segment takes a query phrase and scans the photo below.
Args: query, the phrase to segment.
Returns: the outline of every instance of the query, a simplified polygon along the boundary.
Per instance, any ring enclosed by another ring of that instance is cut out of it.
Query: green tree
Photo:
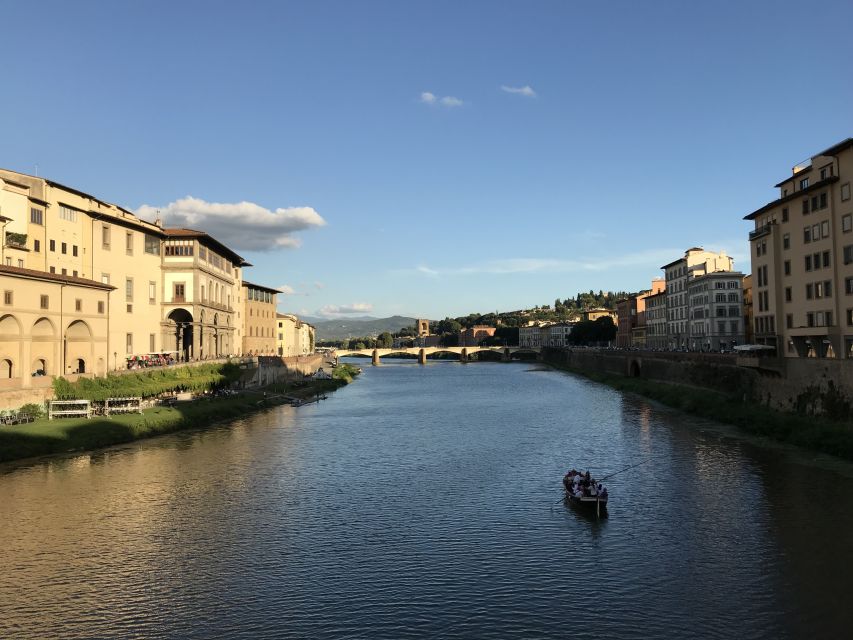
[[[391,333],[386,331],[380,334],[376,341],[376,346],[379,348],[390,348],[393,344],[393,337]]]

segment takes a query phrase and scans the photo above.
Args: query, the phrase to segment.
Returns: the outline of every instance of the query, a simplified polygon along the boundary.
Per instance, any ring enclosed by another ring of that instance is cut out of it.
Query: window
[[[49,307],[49,297],[46,295],[41,295],[40,298],[40,308],[43,309],[48,309]]]
[[[725,333],[725,321],[718,321],[717,324],[718,329],[718,333]]]
[[[807,326],[809,327],[813,327],[815,326],[814,321],[814,313],[810,312],[809,311],[806,315],[807,319]]]
[[[105,305],[103,301],[98,301],[97,306],[97,311],[99,314],[103,314],[105,309]]]
[[[149,281],[149,304],[156,304],[156,281]]]
[[[739,329],[739,322],[737,321],[730,321],[730,333],[734,334],[738,333]]]
[[[783,249],[787,249],[786,250],[790,248],[790,234],[785,233],[787,234],[783,234]]]
[[[803,215],[807,215],[809,212],[809,200],[805,198],[802,202],[802,211]]]
[[[784,270],[784,275],[786,275],[787,276],[791,274],[791,266],[790,260],[786,260],[783,264]]]
[[[845,292],[848,296],[849,295],[853,294],[853,277],[849,277],[845,279]]]
[[[811,230],[812,237],[812,241],[818,241],[820,238],[820,226],[819,224],[816,224],[812,225],[812,232]]]
[[[61,244],[61,252],[63,255],[67,254],[67,243],[63,242]]]
[[[170,240],[165,243],[164,254],[167,256],[194,256],[194,245],[192,240]]]
[[[61,270],[61,274],[63,275],[67,275],[67,270],[66,268],[62,268]]]
[[[822,282],[815,282],[814,285],[814,289],[815,299],[819,299],[824,297],[824,287]]]
[[[792,288],[790,287],[786,287],[785,290],[785,301],[787,302],[791,302],[792,300]]]
[[[35,208],[31,208],[30,217],[30,222],[34,224],[43,225],[43,210]]]
[[[828,206],[827,203],[827,193],[825,192],[820,194],[819,201],[820,205],[820,209],[824,209]]]
[[[77,257],[78,255],[78,246],[76,245],[72,245],[72,256]]]
[[[850,232],[853,228],[853,214],[845,214],[842,218],[842,231],[845,233]]]
[[[34,252],[40,252],[41,242],[39,239],[34,239]]]
[[[126,255],[133,255],[133,232],[126,232]]]
[[[806,286],[806,299],[812,299],[813,297],[813,284],[811,283],[807,283]]]
[[[828,280],[823,282],[823,284],[824,294],[826,298],[832,297],[832,280]]]
[[[7,291],[4,291],[4,304],[7,305],[12,305],[13,303],[13,292],[9,290],[5,290]]]
[[[819,208],[818,203],[818,196],[813,196],[811,199],[811,210],[816,212]]]
[[[174,283],[174,290],[173,301],[178,302],[185,302],[185,283]]]
[[[791,314],[787,314],[786,317],[786,328],[791,329],[789,328],[793,328],[793,315]]]
[[[853,245],[850,245],[843,247],[843,261],[845,265],[853,262]]]
[[[818,311],[815,315],[815,325],[818,326],[825,326],[825,316],[824,312],[820,311]]]
[[[133,352],[133,334],[131,333],[127,333],[126,336],[126,353],[128,354],[132,354]]]
[[[832,176],[833,172],[833,168],[832,165],[828,165],[820,169],[820,180],[824,180],[828,177]]]
[[[106,250],[110,250],[110,231],[111,231],[109,226],[106,224],[102,226],[102,248]]]
[[[49,239],[49,249],[51,252],[55,252],[55,240],[51,239],[50,241]]]
[[[804,230],[804,243],[810,243],[812,239],[811,232],[811,227],[805,227]]]
[[[73,276],[76,277],[78,276],[78,272],[77,270],[73,270],[72,273]]]
[[[789,215],[788,208],[786,207],[782,209],[782,222],[788,222],[789,218]]]
[[[202,285],[200,287],[200,298],[203,303],[205,300],[205,287],[206,286]]]
[[[806,255],[804,259],[805,263],[805,270],[807,271],[811,271],[812,269],[812,256],[810,255]]]
[[[849,326],[853,326],[853,309],[847,309],[846,312],[847,325]]]
[[[823,268],[827,268],[830,267],[830,252],[825,250],[822,254],[822,264]]]
[[[841,200],[844,201],[849,200],[851,196],[850,183],[845,183],[841,185]]]
[[[799,183],[801,191],[802,190],[808,188],[809,184],[809,178],[807,177],[802,179],[801,179]]]
[[[77,312],[81,312],[82,310],[82,300],[80,299],[75,299],[75,311]]]
[[[829,221],[827,220],[822,222],[821,223],[821,237],[825,239],[830,237],[830,228]]]
[[[821,267],[821,254],[819,253],[814,253],[813,256],[813,265],[815,270],[820,269]]]
[[[77,211],[68,207],[64,205],[60,205],[59,210],[59,218],[71,222],[76,222],[77,218]]]
[[[53,266],[52,265],[49,269],[50,273],[55,274],[55,267]]]
[[[24,268],[24,260],[22,259],[18,259],[17,262],[17,266],[20,268]]]
[[[149,334],[149,351],[153,353],[154,352],[156,351],[156,334],[151,333],[153,334]]]
[[[109,274],[103,273],[101,275],[101,282],[104,284],[110,284],[110,278]]]
[[[144,239],[144,251],[149,254],[156,255],[160,255],[160,240],[156,236],[145,234]]]
[[[133,301],[133,278],[126,278],[126,284],[125,288],[126,294],[126,301],[131,302]]]

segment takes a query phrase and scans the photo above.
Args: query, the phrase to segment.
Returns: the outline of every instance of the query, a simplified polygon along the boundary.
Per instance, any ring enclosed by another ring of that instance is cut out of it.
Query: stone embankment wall
[[[640,378],[726,394],[734,400],[759,403],[778,410],[845,419],[853,418],[853,363],[843,360],[748,357],[721,354],[679,353],[644,351],[622,351],[591,349],[545,349],[542,356],[545,361],[566,366],[581,373],[599,373]]]
[[[310,355],[282,357],[260,356],[247,363],[246,372],[241,381],[244,387],[264,386],[270,384],[281,382],[291,382],[313,374],[323,367],[330,375],[334,366],[327,362],[325,357],[319,353]]]

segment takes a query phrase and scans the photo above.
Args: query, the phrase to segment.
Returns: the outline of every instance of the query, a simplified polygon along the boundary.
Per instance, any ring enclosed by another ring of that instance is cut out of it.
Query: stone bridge
[[[469,356],[477,353],[488,352],[500,355],[502,360],[510,360],[514,354],[533,354],[538,355],[541,351],[539,347],[514,347],[492,346],[469,346],[465,347],[418,347],[384,348],[349,350],[335,350],[336,358],[348,356],[363,356],[372,357],[372,365],[378,365],[382,357],[399,354],[416,355],[420,364],[425,364],[427,356],[439,353],[447,353],[458,354],[460,362],[467,362]]]

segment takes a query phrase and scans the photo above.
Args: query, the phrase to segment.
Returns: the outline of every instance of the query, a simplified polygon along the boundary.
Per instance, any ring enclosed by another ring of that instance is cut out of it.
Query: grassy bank
[[[289,397],[309,399],[318,396],[322,396],[348,383],[340,377],[327,380],[318,380],[295,385],[272,385],[262,390],[245,392],[238,395],[214,398],[204,398],[167,407],[163,406],[144,410],[143,414],[127,414],[108,417],[59,419],[51,421],[44,417],[31,423],[12,426],[0,426],[0,462],[73,451],[85,451],[192,428],[203,428],[224,420],[237,418],[288,401],[279,394],[285,393]]]
[[[806,415],[786,413],[753,403],[743,403],[740,399],[709,391],[643,379],[580,371],[561,364],[548,362],[552,367],[581,375],[594,381],[606,384],[619,390],[635,393],[690,414],[737,426],[745,432],[853,460],[853,425],[846,422],[837,422]]]

